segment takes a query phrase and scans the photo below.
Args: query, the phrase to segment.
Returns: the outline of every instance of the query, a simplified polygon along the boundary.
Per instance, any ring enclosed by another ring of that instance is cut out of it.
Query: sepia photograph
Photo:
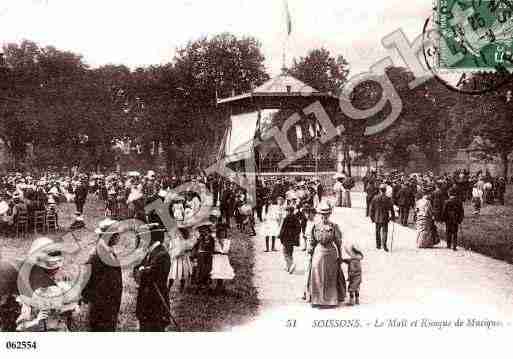
[[[126,0],[0,0],[0,332],[1,353],[38,352],[51,335],[40,332],[74,332],[77,343],[96,337],[88,333],[161,333],[177,341],[196,333],[242,333],[254,345],[273,332],[297,333],[308,331],[321,341],[324,333],[346,336],[371,333],[367,343],[387,333],[405,338],[452,333],[510,333],[513,328],[513,0],[363,0],[359,1],[309,0]],[[143,343],[145,335],[125,337],[128,346]]]

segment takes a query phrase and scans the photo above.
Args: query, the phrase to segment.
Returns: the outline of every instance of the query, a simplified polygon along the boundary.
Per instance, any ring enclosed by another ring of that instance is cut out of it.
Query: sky
[[[176,48],[184,46],[190,40],[223,32],[253,36],[261,42],[266,61],[266,70],[272,75],[278,75],[282,66],[282,51],[286,43],[287,63],[290,67],[292,57],[305,56],[311,48],[325,47],[334,55],[342,55],[349,61],[352,75],[368,70],[370,65],[395,52],[384,49],[380,40],[386,35],[401,28],[411,40],[421,34],[424,21],[430,15],[432,0],[288,0],[292,21],[292,33],[286,42],[286,22],[283,0],[79,0],[0,0],[0,44],[8,42],[19,42],[24,39],[32,40],[43,46],[52,45],[60,49],[73,51],[83,55],[85,62],[94,67],[106,64],[124,64],[132,68],[154,64],[164,64],[172,61]],[[401,65],[400,60],[394,55],[394,64]]]

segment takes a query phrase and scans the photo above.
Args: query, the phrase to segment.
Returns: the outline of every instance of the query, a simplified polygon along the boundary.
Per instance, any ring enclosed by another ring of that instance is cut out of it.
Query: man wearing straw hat
[[[86,263],[90,265],[91,275],[88,282],[82,292],[82,296],[85,301],[89,303],[89,322],[90,330],[94,332],[111,332],[116,330],[121,301],[123,284],[122,283],[122,275],[120,263],[113,248],[119,241],[120,235],[119,222],[108,218],[99,223],[98,227],[95,231],[98,235],[98,244]]]

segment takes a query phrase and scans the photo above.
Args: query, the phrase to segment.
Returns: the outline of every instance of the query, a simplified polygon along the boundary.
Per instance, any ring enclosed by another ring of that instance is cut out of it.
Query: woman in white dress
[[[283,197],[278,197],[275,203],[271,203],[267,208],[265,215],[265,228],[264,226],[265,236],[266,248],[265,252],[269,252],[269,239],[271,238],[272,243],[271,250],[276,251],[275,245],[276,239],[279,235],[281,228],[281,226],[286,214],[285,212],[284,201]]]
[[[184,291],[186,282],[192,277],[192,265],[190,257],[191,251],[194,245],[194,240],[188,232],[188,230],[180,228],[171,235],[170,248],[171,265],[169,279],[169,287],[170,291],[175,282],[180,282],[180,292]]]

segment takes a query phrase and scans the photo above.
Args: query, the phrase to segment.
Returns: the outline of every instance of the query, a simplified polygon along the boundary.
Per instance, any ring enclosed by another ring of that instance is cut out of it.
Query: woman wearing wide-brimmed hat
[[[310,273],[309,294],[309,299],[312,306],[321,307],[333,307],[345,300],[346,292],[346,287],[344,275],[342,271],[341,264],[342,233],[338,225],[330,221],[330,217],[332,213],[332,209],[330,204],[326,202],[322,202],[316,212],[321,215],[321,221],[315,224],[312,230],[312,246],[310,250],[312,254],[312,260]]]
[[[114,331],[116,330],[123,288],[121,266],[116,254],[112,248],[119,242],[121,229],[118,222],[108,218],[99,223],[98,227],[95,231],[98,235],[98,244],[86,263],[90,266],[91,274],[87,283],[82,292],[82,296],[85,302],[89,302],[89,325],[91,331]]]
[[[73,316],[78,310],[78,297],[74,296],[70,282],[64,280],[61,270],[64,262],[61,246],[51,239],[42,237],[37,239],[33,242],[28,255],[21,266],[18,276],[18,286],[20,297],[22,303],[21,314],[17,321],[17,331],[67,331],[72,330]]]

